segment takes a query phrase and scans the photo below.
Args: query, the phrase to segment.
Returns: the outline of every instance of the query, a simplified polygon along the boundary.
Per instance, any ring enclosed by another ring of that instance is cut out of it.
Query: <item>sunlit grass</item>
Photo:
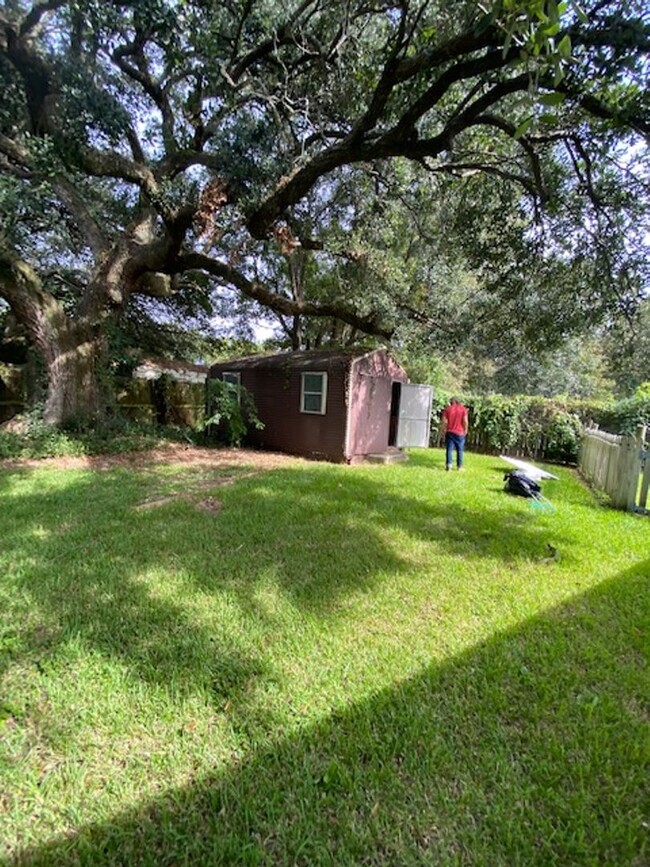
[[[536,513],[526,501],[504,495],[499,459],[470,455],[466,474],[443,473],[441,452],[416,452],[405,466],[348,468],[314,463],[261,473],[243,466],[217,471],[170,468],[106,472],[37,470],[0,472],[0,835],[6,859],[28,863],[509,864],[641,863],[644,709],[649,694],[642,673],[650,564],[650,520],[602,509],[568,469],[543,487],[557,511]]]

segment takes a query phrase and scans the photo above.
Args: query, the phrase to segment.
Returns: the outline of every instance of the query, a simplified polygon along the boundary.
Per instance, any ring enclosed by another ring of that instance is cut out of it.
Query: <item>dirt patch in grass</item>
[[[136,471],[163,465],[178,466],[179,473],[167,478],[163,489],[152,494],[133,508],[138,511],[150,510],[180,500],[192,503],[200,510],[217,513],[222,510],[221,502],[208,494],[210,489],[223,487],[265,471],[305,462],[304,459],[279,453],[237,448],[205,448],[171,444],[166,444],[152,450],[96,456],[71,456],[35,459],[0,460],[0,469],[42,468],[63,470],[72,469],[87,469],[100,472],[120,468],[132,469]],[[168,490],[180,485],[184,486],[182,490]]]
[[[212,497],[209,497],[197,503],[197,508],[201,509],[201,510],[215,513],[221,511],[222,505],[220,501]]]
[[[70,469],[89,469],[97,471],[104,471],[122,467],[136,469],[162,464],[180,464],[186,467],[205,467],[206,469],[237,465],[263,470],[277,468],[305,461],[294,456],[248,449],[229,448],[219,449],[205,448],[175,444],[168,444],[148,451],[132,452],[112,455],[75,456],[35,459],[8,459],[0,460],[0,469],[37,468]]]
[[[132,508],[137,511],[149,510],[179,500],[190,502],[203,511],[218,512],[222,510],[222,503],[210,495],[198,501],[197,497],[201,496],[207,489],[220,488],[230,485],[244,478],[248,478],[259,474],[260,470],[238,472],[234,475],[209,478],[192,479],[189,475],[193,469],[190,465],[188,472],[179,474],[165,481],[169,484],[175,485],[183,484],[183,490],[168,494],[160,493],[150,497]]]

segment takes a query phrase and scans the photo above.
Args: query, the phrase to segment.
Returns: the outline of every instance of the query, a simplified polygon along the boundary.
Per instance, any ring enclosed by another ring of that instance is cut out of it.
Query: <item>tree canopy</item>
[[[317,317],[387,339],[415,323],[459,333],[468,328],[464,313],[486,323],[511,305],[524,332],[521,303],[570,332],[575,320],[632,310],[643,294],[641,213],[648,187],[640,159],[648,130],[647,54],[649,29],[642,2],[523,0],[445,3],[431,0],[368,3],[363,0],[240,0],[236,2],[48,0],[8,0],[0,12],[0,65],[4,94],[0,112],[0,293],[43,357],[50,381],[46,417],[55,424],[101,405],[97,373],[105,356],[107,329],[140,297],[197,305],[215,287],[273,310],[296,346],[303,338],[305,317]],[[474,291],[472,306],[458,304],[449,315],[452,293]]]

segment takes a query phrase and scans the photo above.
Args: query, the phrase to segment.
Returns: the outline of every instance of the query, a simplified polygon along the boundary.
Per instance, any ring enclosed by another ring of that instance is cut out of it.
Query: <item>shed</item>
[[[406,373],[384,348],[368,352],[361,350],[317,350],[250,356],[217,363],[210,367],[209,379],[219,378],[241,385],[252,395],[263,429],[248,431],[246,442],[252,446],[337,462],[355,463],[372,456],[376,459],[386,458],[406,446],[428,446],[432,391],[431,387],[410,384]]]

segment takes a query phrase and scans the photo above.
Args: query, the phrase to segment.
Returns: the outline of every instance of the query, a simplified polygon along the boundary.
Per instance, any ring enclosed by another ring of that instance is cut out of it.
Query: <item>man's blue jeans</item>
[[[460,469],[463,465],[463,461],[465,442],[466,437],[463,435],[452,433],[446,433],[446,467],[451,468],[453,460],[453,452],[456,451],[457,467]]]

